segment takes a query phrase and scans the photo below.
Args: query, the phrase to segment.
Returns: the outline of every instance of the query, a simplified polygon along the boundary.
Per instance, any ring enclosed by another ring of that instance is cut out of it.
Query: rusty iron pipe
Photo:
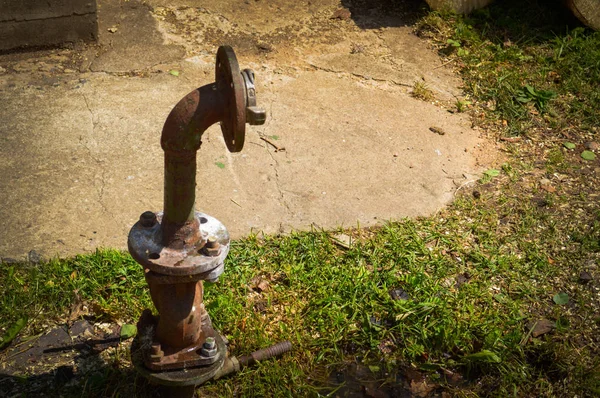
[[[164,124],[161,137],[161,146],[165,153],[164,163],[165,167],[164,186],[164,214],[162,223],[163,231],[163,245],[175,248],[181,248],[185,245],[196,243],[201,237],[197,234],[190,236],[188,231],[198,231],[198,227],[194,221],[195,194],[196,182],[196,152],[200,149],[202,135],[207,128],[224,119],[226,103],[217,87],[216,82],[199,88],[189,93],[173,108]]]
[[[216,281],[223,272],[225,259],[230,249],[229,234],[222,223],[210,215],[195,211],[197,152],[200,148],[203,133],[212,125],[219,122],[227,148],[233,153],[243,149],[246,123],[257,125],[265,123],[266,112],[257,106],[253,72],[248,69],[240,72],[233,48],[222,45],[217,51],[214,83],[202,86],[183,97],[172,110],[165,121],[161,136],[161,146],[164,151],[164,213],[144,212],[129,232],[128,245],[130,253],[144,268],[151,297],[160,315],[142,317],[138,325],[140,340],[145,342],[138,358],[143,361],[142,373],[159,384],[180,387],[200,384],[211,378],[223,367],[227,349],[222,337],[214,328],[203,303],[203,280]],[[277,355],[279,349],[273,347],[265,352],[256,352],[258,356],[242,357],[242,363],[248,364],[263,357]],[[190,389],[180,389],[186,395]]]
[[[161,344],[177,351],[183,348],[197,344],[201,337],[202,331],[202,320],[205,315],[205,309],[202,303],[203,295],[203,282],[179,283],[174,285],[153,283],[147,279],[153,301],[160,314],[160,318],[157,325],[156,336]]]

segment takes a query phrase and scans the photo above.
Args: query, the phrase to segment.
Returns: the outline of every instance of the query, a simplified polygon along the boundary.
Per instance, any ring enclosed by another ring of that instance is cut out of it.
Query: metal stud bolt
[[[154,226],[157,222],[157,218],[155,213],[151,211],[146,211],[140,215],[140,222],[144,228],[150,228]]]

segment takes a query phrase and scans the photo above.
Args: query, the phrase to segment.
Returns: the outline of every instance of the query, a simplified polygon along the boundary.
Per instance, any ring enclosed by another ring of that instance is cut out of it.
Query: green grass
[[[22,317],[29,317],[31,322],[29,333],[35,333],[41,331],[35,327],[49,318],[65,315],[65,309],[70,307],[74,302],[86,302],[94,306],[94,311],[98,316],[110,319],[117,317],[130,318],[138,316],[143,308],[150,303],[141,267],[128,255],[113,251],[99,251],[93,255],[79,256],[66,260],[54,260],[39,266],[32,266],[20,264],[3,264],[0,274],[4,284],[0,299],[2,327]]]
[[[224,274],[218,284],[206,284],[205,297],[213,322],[231,341],[230,352],[238,356],[288,338],[294,345],[294,351],[277,360],[265,362],[226,379],[209,383],[199,390],[202,396],[317,396],[335,392],[330,376],[354,361],[371,367],[371,378],[384,388],[398,383],[397,374],[423,374],[431,385],[454,396],[591,397],[600,395],[600,309],[598,265],[600,254],[599,160],[585,161],[580,156],[586,141],[596,140],[600,117],[600,34],[576,26],[554,2],[520,2],[508,0],[466,17],[430,12],[416,25],[417,34],[429,38],[463,76],[467,98],[456,101],[457,111],[469,111],[491,137],[520,137],[504,144],[506,159],[474,186],[461,192],[451,206],[432,217],[390,223],[379,229],[350,231],[356,242],[349,250],[335,245],[328,232],[316,231],[280,236],[254,236],[233,243]],[[0,270],[0,333],[24,318],[29,320],[20,338],[40,334],[51,324],[65,324],[75,303],[85,303],[94,319],[134,323],[143,308],[152,308],[141,267],[126,254],[105,249],[94,254],[47,262],[38,266],[3,264]],[[83,374],[83,385],[60,391],[69,396],[142,396],[152,390],[132,371],[125,345],[102,358],[106,365],[90,374]],[[531,325],[542,318],[557,323],[554,332],[532,338]],[[258,277],[268,282],[270,288],[261,292],[251,290]],[[558,305],[552,299],[558,293],[568,294],[568,304]],[[596,278],[587,284],[578,280],[583,270]],[[564,141],[575,143],[575,148],[565,148]]]
[[[525,347],[520,344],[528,330],[527,323],[541,316],[562,320],[573,327],[577,314],[554,304],[551,297],[563,287],[553,287],[553,279],[563,277],[565,262],[577,263],[598,250],[600,219],[594,218],[593,228],[574,238],[580,243],[563,252],[553,252],[555,242],[567,239],[548,216],[522,205],[509,220],[513,234],[491,229],[504,215],[502,206],[490,209],[471,198],[462,198],[440,217],[390,224],[376,231],[357,231],[358,244],[349,250],[341,250],[325,232],[300,233],[285,237],[252,237],[234,243],[220,284],[207,284],[206,299],[213,321],[232,342],[231,351],[240,355],[288,338],[295,346],[293,354],[203,387],[204,393],[235,394],[246,396],[310,396],[326,392],[327,371],[352,358],[360,357],[363,363],[374,364],[391,372],[408,366],[428,372],[433,381],[443,383],[444,369],[451,369],[480,382],[475,391],[484,395],[504,396],[517,387],[520,394],[538,394],[537,383],[551,385],[552,368],[569,375],[573,372],[599,371],[586,346],[572,353],[569,326],[548,338],[540,338]],[[94,314],[100,318],[134,322],[143,307],[150,306],[141,269],[127,254],[102,250],[93,255],[43,264],[39,268],[3,267],[0,277],[4,280],[0,318],[5,326],[23,315],[30,318],[28,334],[40,333],[49,319],[67,316],[76,290],[83,300],[95,303]],[[89,384],[86,395],[131,394],[129,383]],[[584,288],[568,283],[574,290],[568,291],[572,301],[584,302],[593,298]],[[269,281],[269,289],[261,293],[249,289],[255,276]],[[554,360],[551,370],[537,364],[540,351]],[[408,300],[394,300],[389,291],[402,288],[408,295]],[[103,377],[120,381],[121,374],[110,366]],[[456,277],[467,274],[468,280],[459,288]],[[494,201],[492,194],[484,194],[478,201]],[[127,361],[115,362],[126,371]],[[513,206],[516,199],[500,198]],[[586,385],[572,391],[586,391]]]
[[[570,13],[556,1],[539,1],[523,2],[508,0],[475,12],[470,17],[462,17],[440,13],[432,13],[421,20],[417,27],[418,35],[434,38],[442,55],[456,60],[465,81],[466,88],[492,117],[508,121],[507,135],[531,134],[530,129],[544,127],[555,129],[579,129],[596,132],[600,122],[600,117],[597,111],[600,105],[600,32],[593,32],[577,26],[572,20],[564,20]]]

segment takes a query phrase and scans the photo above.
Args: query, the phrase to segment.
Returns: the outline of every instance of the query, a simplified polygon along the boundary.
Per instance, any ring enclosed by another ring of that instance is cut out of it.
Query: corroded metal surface
[[[216,77],[217,91],[222,93],[226,115],[222,118],[221,129],[229,151],[234,152],[238,152],[242,150],[245,138],[246,110],[246,104],[244,82],[234,53],[230,46],[222,46],[218,49],[215,69]]]
[[[222,353],[214,363],[204,366],[180,368],[179,370],[174,369],[167,371],[157,371],[149,369],[145,363],[149,357],[152,347],[155,319],[147,309],[138,323],[138,334],[132,343],[131,352],[131,359],[136,369],[144,376],[154,383],[167,386],[192,386],[201,384],[213,378],[221,368],[225,360],[226,347],[225,342],[218,332],[215,331],[214,339],[218,352]]]
[[[224,225],[209,215],[195,211],[196,165],[196,152],[200,149],[202,133],[213,124],[219,121],[228,149],[236,153],[243,148],[246,122],[256,125],[265,123],[266,112],[257,106],[253,72],[247,68],[241,73],[234,52],[229,46],[223,46],[218,49],[216,60],[216,83],[203,86],[191,92],[176,105],[167,118],[161,136],[161,145],[165,154],[164,213],[145,211],[131,229],[128,238],[128,247],[131,254],[143,267],[153,303],[160,314],[156,317],[147,309],[138,323],[139,336],[132,347],[132,360],[140,372],[156,383],[176,387],[172,394],[189,396],[194,390],[184,387],[200,384],[215,376],[223,366],[226,356],[226,347],[222,337],[214,329],[203,302],[203,280],[216,281],[224,269],[224,261],[230,249],[230,237]],[[288,350],[288,343],[263,350],[242,359],[246,364]]]
[[[188,223],[182,231],[181,244],[176,247],[166,246],[163,241],[163,213],[156,213],[157,222],[149,226],[144,226],[144,221],[138,221],[132,228],[129,235],[128,246],[130,252],[136,261],[142,265],[147,272],[151,271],[159,275],[180,276],[192,276],[201,274],[198,279],[211,280],[219,276],[223,270],[223,262],[229,251],[230,243],[229,235],[224,225],[212,216],[199,212],[195,212],[194,222]],[[206,242],[210,237],[219,243],[220,249],[218,255],[214,256],[207,253],[205,248]],[[186,237],[198,235],[201,239],[196,240],[188,239]]]
[[[253,71],[245,70],[242,76],[233,50],[226,45],[218,49],[216,61],[216,82],[199,88],[191,92],[178,102],[165,121],[161,137],[161,145],[165,154],[164,213],[144,212],[137,223],[131,228],[128,239],[128,247],[131,254],[143,267],[152,299],[159,313],[158,318],[146,313],[139,322],[142,342],[136,349],[136,360],[143,365],[145,375],[160,384],[184,386],[199,384],[214,376],[223,364],[226,352],[222,338],[212,327],[212,323],[203,303],[203,280],[216,281],[224,269],[224,261],[230,249],[230,237],[224,225],[209,215],[195,211],[196,153],[200,149],[202,133],[213,124],[219,122],[229,151],[237,152],[243,148],[247,113],[252,124],[264,124],[265,111],[256,106]]]
[[[198,311],[198,319],[205,320],[197,325],[190,324],[189,326],[177,328],[182,335],[176,336],[173,330],[161,330],[161,326],[165,328],[173,327],[169,323],[174,321],[172,314],[168,320],[163,320],[164,314],[158,319],[151,317],[147,317],[138,324],[141,341],[147,342],[145,347],[141,351],[145,367],[153,371],[162,371],[182,369],[189,369],[223,362],[227,350],[217,344],[217,340],[222,340],[221,336],[213,329],[211,324],[207,319],[208,315],[203,307]],[[209,351],[206,346],[208,340],[212,341],[212,347]],[[203,340],[201,344],[196,342]],[[174,346],[174,344],[180,345],[180,347]]]
[[[254,352],[249,355],[239,357],[239,362],[241,366],[248,366],[260,361],[274,357],[279,356],[286,352],[290,351],[292,348],[291,342],[287,341],[283,341],[274,345]]]

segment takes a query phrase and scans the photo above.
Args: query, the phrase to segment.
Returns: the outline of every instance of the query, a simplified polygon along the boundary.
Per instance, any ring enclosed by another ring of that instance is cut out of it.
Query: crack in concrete
[[[82,138],[80,136],[80,144],[87,150],[89,155],[92,159],[99,167],[101,171],[100,186],[99,190],[97,187],[98,198],[97,201],[103,209],[105,213],[108,213],[108,210],[103,200],[105,186],[106,184],[106,170],[104,166],[102,161],[95,156],[92,152],[89,146],[85,144]],[[83,98],[87,108],[90,114],[90,118],[92,125],[92,134],[94,136],[98,122],[95,118],[95,116],[89,104],[87,97],[82,93]]]
[[[278,168],[279,166],[279,162],[276,158],[271,150],[269,149],[269,145],[264,145],[267,152],[273,161],[273,168],[275,172],[275,181],[276,187],[279,193],[281,201],[285,208],[287,213],[291,216],[292,212],[290,207],[285,197],[284,192],[281,186],[279,173]],[[265,133],[271,122],[273,118],[273,106],[274,100],[270,100],[269,113],[271,115],[264,129]],[[283,227],[280,225],[280,229]]]
[[[397,86],[404,87],[408,87],[412,88],[414,86],[411,84],[401,82],[391,79],[386,79],[378,78],[371,76],[369,76],[354,72],[350,72],[328,68],[317,65],[313,63],[307,62],[313,69],[313,70],[317,70],[329,73],[336,73],[349,76],[353,76],[367,81],[371,80],[376,82],[392,84]]]

